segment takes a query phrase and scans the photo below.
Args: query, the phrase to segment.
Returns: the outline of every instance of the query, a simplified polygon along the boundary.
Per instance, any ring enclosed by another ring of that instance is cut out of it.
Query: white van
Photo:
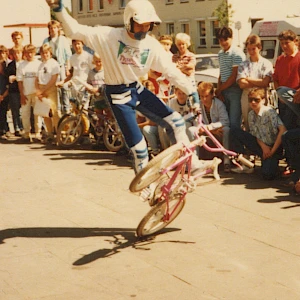
[[[252,29],[251,34],[256,34],[261,38],[262,44],[262,48],[261,55],[266,58],[270,60],[274,66],[277,58],[282,52],[281,48],[279,43],[278,36],[282,31],[287,30],[291,30],[300,36],[300,17],[294,17],[292,18],[288,18],[280,20],[274,20],[266,21],[268,20],[257,21]]]

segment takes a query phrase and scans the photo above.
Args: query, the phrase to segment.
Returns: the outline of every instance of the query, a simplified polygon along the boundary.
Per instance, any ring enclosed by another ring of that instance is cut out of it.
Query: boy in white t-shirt
[[[18,67],[16,75],[21,98],[21,113],[23,126],[24,130],[23,141],[26,142],[32,142],[32,138],[30,134],[31,125],[30,121],[31,113],[31,107],[34,107],[36,95],[35,78],[36,78],[38,69],[41,63],[39,60],[35,59],[36,48],[33,44],[29,44],[24,47],[24,54],[26,58]],[[39,125],[38,116],[34,116],[34,122],[35,138],[40,139],[41,126]]]
[[[58,112],[58,96],[56,84],[60,71],[60,67],[58,62],[52,58],[52,48],[47,44],[41,45],[40,51],[42,59],[42,63],[39,66],[35,84],[37,89],[36,94],[39,100],[36,101],[42,101],[44,97],[51,101],[51,116],[47,117],[44,117],[44,119],[47,131],[47,138],[49,141],[54,139],[54,132],[57,132],[57,127],[60,116]]]

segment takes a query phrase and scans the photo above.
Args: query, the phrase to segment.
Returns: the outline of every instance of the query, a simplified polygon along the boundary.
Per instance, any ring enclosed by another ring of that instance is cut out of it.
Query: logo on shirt
[[[130,65],[141,69],[144,68],[145,65],[149,55],[150,50],[148,49],[143,50],[127,45],[120,41],[119,42],[120,44],[118,54],[118,58],[121,63],[126,65]]]

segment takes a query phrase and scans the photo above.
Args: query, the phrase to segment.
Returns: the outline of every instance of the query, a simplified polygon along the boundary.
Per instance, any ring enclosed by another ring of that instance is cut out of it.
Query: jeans
[[[230,130],[230,133],[234,150],[238,153],[245,153],[245,147],[252,153],[256,155],[260,156],[262,165],[261,168],[263,178],[267,180],[273,180],[278,176],[279,172],[279,167],[278,165],[280,157],[282,154],[282,149],[280,146],[272,157],[263,160],[263,152],[257,141],[256,137],[245,131],[239,128],[234,128]]]
[[[242,89],[241,89],[236,85],[234,85],[221,92],[223,93],[221,94],[223,95],[225,99],[224,103],[226,107],[229,116],[230,124],[230,128],[240,128],[241,126],[241,117],[242,113],[241,108],[241,103]]]
[[[67,91],[65,87],[61,87],[63,88],[60,88],[61,93],[59,94],[60,96],[60,98],[58,98],[58,103],[57,107],[58,111],[62,113],[62,114],[69,113],[70,109],[70,103]],[[66,72],[65,67],[63,64],[60,68],[60,80],[64,80],[66,77]]]
[[[285,152],[285,154],[287,161],[291,168],[295,170],[295,180],[292,178],[296,182],[300,176],[300,155],[299,157],[300,150],[300,128],[296,128],[286,131],[282,136],[282,142]]]
[[[7,117],[8,105],[9,99],[10,98],[6,97],[0,103],[0,135],[2,135],[7,132],[9,131],[9,129],[7,121]]]
[[[159,152],[160,148],[159,147],[159,139],[158,130],[158,126],[148,125],[147,125],[142,128],[142,131],[148,143],[148,144],[153,152]]]
[[[280,100],[278,104],[279,106],[279,115],[280,117],[287,129],[291,129],[295,128],[297,123],[297,119],[300,120],[300,104],[296,103],[293,103],[293,97],[296,91],[296,90],[284,86],[280,86],[276,91],[279,99]]]
[[[16,131],[19,131],[23,129],[23,125],[22,124],[20,110],[21,106],[20,101],[20,93],[16,92],[10,92],[9,95],[9,105],[11,110],[13,123],[15,132]]]
[[[24,132],[24,136],[25,138],[29,138],[30,137],[31,121],[30,123],[31,115],[31,108],[34,107],[36,95],[34,94],[30,94],[32,95],[26,95],[27,101],[26,99],[26,104],[21,106],[22,124],[23,122]],[[39,117],[36,115],[34,115],[34,132],[36,133],[40,133],[41,129],[41,125],[39,121]]]

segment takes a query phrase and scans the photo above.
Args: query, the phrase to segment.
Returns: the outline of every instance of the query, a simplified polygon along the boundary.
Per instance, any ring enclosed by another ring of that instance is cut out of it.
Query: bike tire
[[[185,204],[186,200],[185,198],[180,201],[181,194],[178,194],[173,198],[169,200],[169,211],[173,212],[173,210],[179,201],[179,204],[174,211],[168,221],[164,221],[163,219],[166,209],[167,205],[165,200],[160,202],[151,209],[144,217],[139,224],[136,230],[136,236],[141,237],[151,235],[159,231],[167,226],[179,215],[183,208]]]
[[[149,162],[135,177],[130,184],[129,189],[132,193],[138,192],[149,186],[153,182],[157,180],[162,176],[161,169],[163,169],[174,163],[181,155],[182,145],[178,143],[168,148],[155,157],[151,160]]]
[[[80,118],[76,116],[70,116],[70,117],[63,120],[58,128],[57,133],[57,142],[58,146],[60,146],[64,148],[69,148],[77,144],[79,140],[82,135],[83,129],[83,125],[81,122]]]
[[[116,152],[123,148],[125,143],[124,140],[122,133],[116,121],[112,121],[109,125],[105,125],[103,133],[103,142],[105,146],[108,150],[112,152]]]
[[[58,128],[63,121],[67,118],[71,116],[72,116],[69,112],[68,114],[64,114],[59,120],[57,127]]]

